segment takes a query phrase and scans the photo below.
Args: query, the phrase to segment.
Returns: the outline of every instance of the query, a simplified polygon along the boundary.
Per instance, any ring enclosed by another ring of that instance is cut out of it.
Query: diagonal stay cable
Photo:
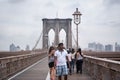
[[[42,31],[37,41],[36,42],[36,43],[32,50],[36,50],[35,49],[40,41],[40,40],[42,36],[43,32]]]

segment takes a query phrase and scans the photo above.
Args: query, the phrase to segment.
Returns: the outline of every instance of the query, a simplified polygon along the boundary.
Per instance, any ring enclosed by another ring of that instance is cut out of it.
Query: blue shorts
[[[63,65],[61,66],[56,66],[56,76],[68,75],[67,65]]]

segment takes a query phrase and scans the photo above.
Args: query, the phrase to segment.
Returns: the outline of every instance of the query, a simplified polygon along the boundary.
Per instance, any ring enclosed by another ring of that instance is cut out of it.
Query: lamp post
[[[79,12],[77,7],[76,10],[73,14],[74,18],[74,22],[76,25],[76,35],[77,41],[76,39],[77,48],[78,50],[78,25],[79,25],[81,21],[81,17],[82,13],[81,15],[80,10]]]

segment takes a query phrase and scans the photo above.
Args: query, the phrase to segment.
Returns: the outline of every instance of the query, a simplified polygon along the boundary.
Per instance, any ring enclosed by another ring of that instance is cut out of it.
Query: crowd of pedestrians
[[[83,60],[83,56],[81,50],[81,48],[80,48],[76,50],[72,48],[73,49],[66,49],[65,50],[64,45],[63,43],[59,43],[57,48],[54,48],[52,45],[49,49],[48,54],[48,63],[50,71],[50,80],[55,80],[55,76],[57,76],[58,80],[62,80],[62,76],[64,76],[64,80],[68,80],[68,74],[71,75],[75,72],[75,69],[77,74],[79,73],[82,74],[82,68]],[[76,70],[75,68],[76,65]]]

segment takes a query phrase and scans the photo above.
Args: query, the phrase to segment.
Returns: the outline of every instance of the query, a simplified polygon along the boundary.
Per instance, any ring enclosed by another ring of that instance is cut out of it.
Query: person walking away
[[[80,70],[80,74],[82,74],[82,68],[83,60],[83,56],[81,52],[81,48],[80,47],[77,51],[76,56],[77,61],[76,62],[76,67],[77,69],[76,70],[78,74]]]
[[[71,54],[72,59],[71,66],[71,71],[74,72],[75,59],[75,51],[76,50],[72,49]]]
[[[64,80],[67,80],[68,70],[67,71],[67,66],[66,62],[68,61],[69,62],[67,51],[64,49],[63,48],[63,43],[59,43],[58,45],[58,49],[55,53],[55,61],[56,71],[56,75],[58,78],[58,80],[62,80],[62,76],[64,76]],[[71,64],[67,65],[70,66],[70,65]]]
[[[67,64],[68,66],[70,62],[70,67],[68,67],[69,69],[69,73],[71,76],[72,72],[71,68],[72,64],[72,58],[70,49],[68,49],[67,52],[68,52],[68,56],[69,62],[67,62]]]
[[[48,56],[48,62],[50,63],[48,63],[50,71],[50,80],[54,80],[55,75],[54,64],[54,56],[55,50],[53,46],[52,45],[49,49]]]

